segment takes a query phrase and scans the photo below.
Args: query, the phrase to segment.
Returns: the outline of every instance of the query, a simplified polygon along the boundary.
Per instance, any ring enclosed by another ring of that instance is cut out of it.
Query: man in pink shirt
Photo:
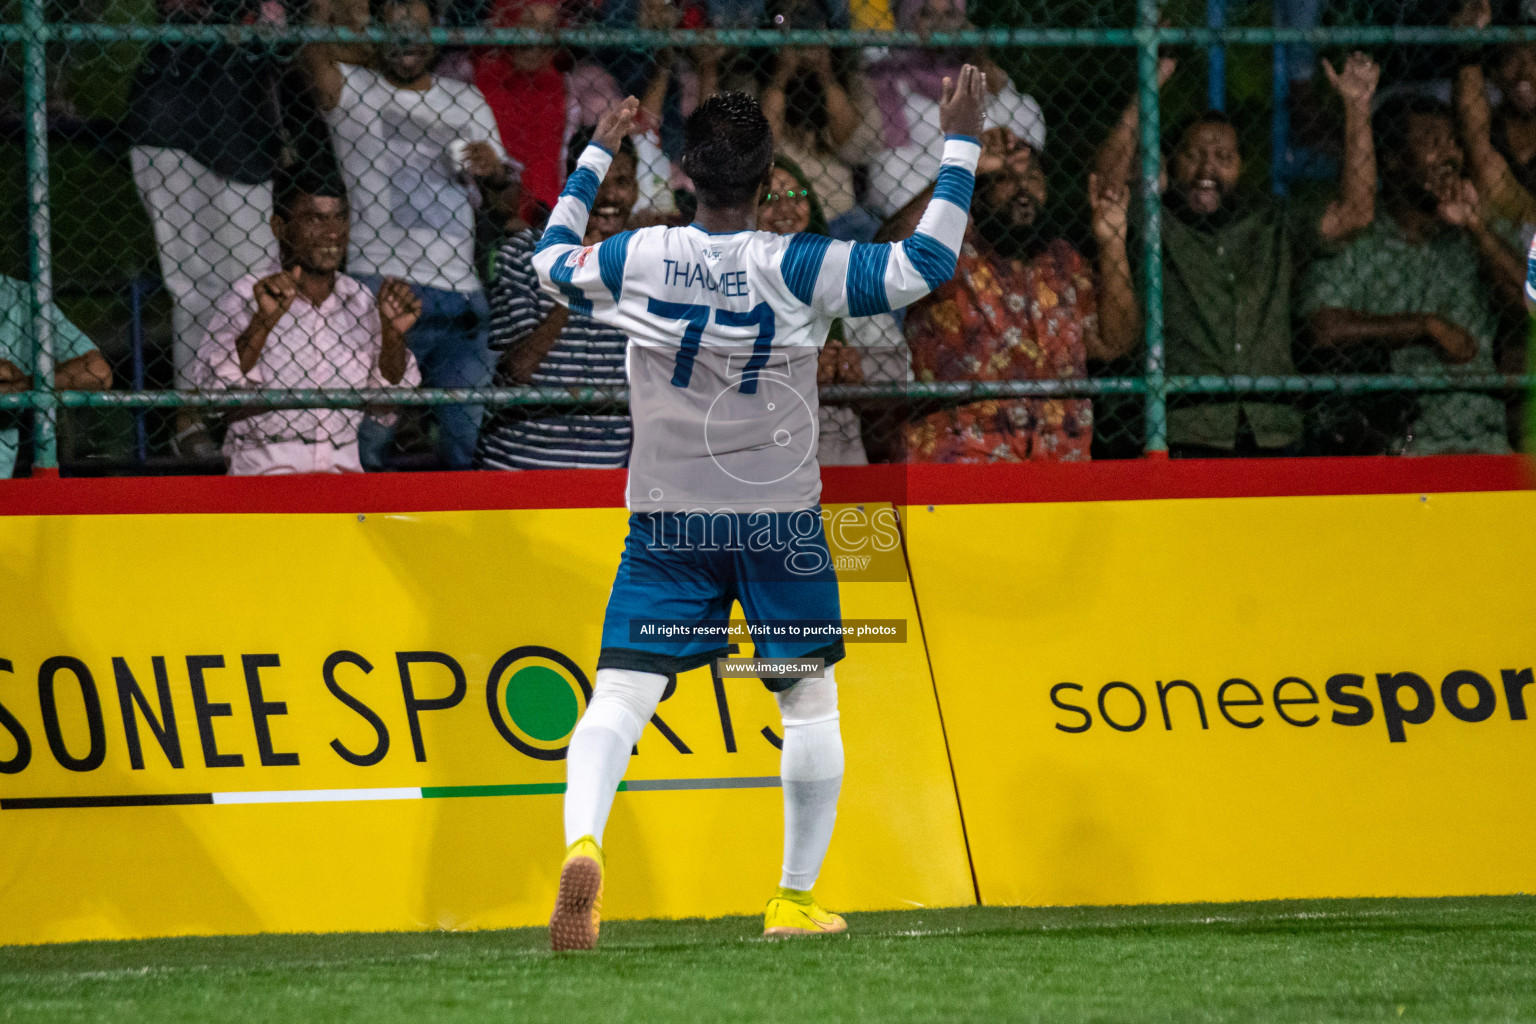
[[[241,278],[218,301],[198,354],[196,374],[203,389],[325,388],[350,389],[419,386],[421,376],[403,337],[420,316],[421,304],[405,281],[385,279],[377,300],[367,288],[339,270],[348,250],[349,210],[342,188],[315,178],[283,180],[280,175],[270,225],[278,242],[280,265]],[[223,447],[233,476],[362,471],[357,440],[364,412],[359,409],[247,410],[232,416]]]

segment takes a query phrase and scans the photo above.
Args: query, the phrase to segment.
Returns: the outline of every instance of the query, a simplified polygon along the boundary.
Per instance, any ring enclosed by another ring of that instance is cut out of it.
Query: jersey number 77
[[[739,390],[743,394],[756,394],[759,370],[767,363],[775,333],[775,318],[769,303],[761,302],[746,312],[712,308],[706,305],[678,303],[650,298],[647,304],[647,312],[662,320],[686,321],[671,380],[673,386],[686,389],[690,383],[697,354],[712,314],[715,323],[722,327],[758,327],[752,354],[743,370]]]

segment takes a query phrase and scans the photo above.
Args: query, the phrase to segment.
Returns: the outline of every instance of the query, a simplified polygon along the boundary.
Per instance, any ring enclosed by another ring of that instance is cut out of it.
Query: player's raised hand
[[[591,140],[612,153],[617,153],[622,142],[633,130],[639,107],[639,100],[633,96],[629,96],[616,106],[607,111],[599,120]]]
[[[975,138],[980,136],[984,127],[984,119],[987,95],[985,75],[975,66],[967,64],[962,67],[957,80],[944,79],[940,104],[940,126],[945,135],[966,135]]]

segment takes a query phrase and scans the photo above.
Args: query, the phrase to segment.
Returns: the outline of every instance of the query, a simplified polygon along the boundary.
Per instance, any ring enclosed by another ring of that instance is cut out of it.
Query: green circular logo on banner
[[[527,645],[507,651],[494,664],[487,680],[486,699],[492,722],[501,736],[519,752],[539,760],[564,760],[570,737],[593,691],[584,672],[569,657],[554,649],[536,645]]]
[[[505,702],[508,714],[519,729],[534,739],[546,742],[562,740],[573,732],[580,714],[579,702],[567,679],[554,669],[543,665],[535,664],[521,668],[511,676],[506,685]]]

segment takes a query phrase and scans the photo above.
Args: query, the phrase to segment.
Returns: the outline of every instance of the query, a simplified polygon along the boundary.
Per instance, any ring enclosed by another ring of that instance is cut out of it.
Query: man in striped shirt
[[[779,235],[755,230],[760,199],[771,177],[774,135],[757,102],[741,92],[712,96],[688,117],[682,165],[699,195],[698,222],[683,228],[655,227],[616,234],[595,246],[584,243],[589,215],[638,104],[632,97],[604,117],[563,192],[533,259],[543,288],[572,310],[625,331],[633,434],[627,494],[631,526],[606,612],[594,694],[568,745],[565,817],[567,849],[549,935],[554,949],[591,949],[596,943],[604,864],[601,837],[631,752],[673,678],[727,654],[728,637],[716,630],[739,601],[753,638],[763,680],[779,702],[783,725],[784,862],[781,883],[765,912],[765,935],[824,934],[846,930],[844,919],[819,907],[812,894],[834,827],[844,761],[833,665],[844,656],[838,587],[821,522],[816,364],[834,319],[876,315],[918,300],[953,276],[968,217],[983,120],[985,78],[968,64],[955,83],[946,78],[940,116],[947,135],[934,193],[914,235],[900,243],[857,244],[806,233]]]
[[[529,228],[515,232],[499,251],[489,289],[491,349],[502,351],[499,373],[513,383],[549,387],[624,387],[627,336],[589,316],[573,313],[542,291],[532,262],[539,235]],[[632,435],[628,412],[565,414],[531,417],[517,408],[501,411],[481,429],[476,456],[477,469],[609,468],[627,466]],[[600,185],[583,242],[595,246],[624,229],[638,197],[636,149],[626,136]],[[570,142],[567,175],[575,172],[578,159],[592,137],[592,128],[579,129]]]

